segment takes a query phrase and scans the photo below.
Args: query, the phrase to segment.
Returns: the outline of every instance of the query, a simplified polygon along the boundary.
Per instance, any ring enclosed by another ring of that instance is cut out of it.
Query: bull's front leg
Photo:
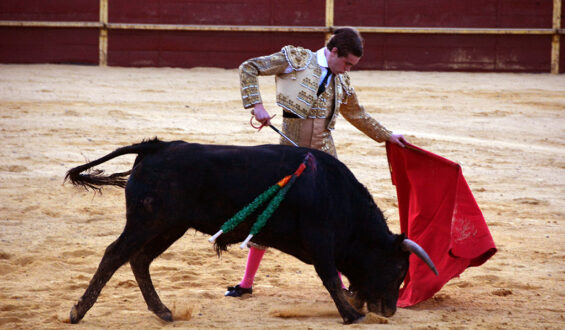
[[[358,292],[353,292],[348,298],[348,300],[350,303],[357,311],[362,312],[364,306],[366,301],[362,298],[360,297]]]
[[[338,275],[337,268],[329,266],[324,267],[321,265],[315,265],[315,268],[324,285],[330,294],[345,324],[357,323],[363,319],[364,315],[356,310],[349,302],[342,287],[342,283]]]

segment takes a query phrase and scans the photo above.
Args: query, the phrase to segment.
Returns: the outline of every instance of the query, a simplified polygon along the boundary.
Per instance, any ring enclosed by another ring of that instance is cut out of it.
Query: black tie
[[[332,72],[328,68],[325,76],[320,86],[319,87],[317,93],[317,97],[325,91],[325,87],[328,79]]]

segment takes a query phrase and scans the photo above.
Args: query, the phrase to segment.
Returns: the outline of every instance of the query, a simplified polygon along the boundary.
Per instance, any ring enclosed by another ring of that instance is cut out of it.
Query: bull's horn
[[[407,251],[414,253],[416,255],[426,263],[435,274],[435,275],[439,275],[437,270],[431,259],[423,248],[413,241],[408,239],[404,239],[402,242],[402,248]]]

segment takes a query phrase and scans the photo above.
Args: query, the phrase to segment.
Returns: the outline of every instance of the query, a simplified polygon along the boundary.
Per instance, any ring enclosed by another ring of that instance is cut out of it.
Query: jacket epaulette
[[[298,71],[302,71],[306,69],[312,60],[315,53],[307,49],[290,45],[288,45],[280,49],[285,56],[289,64],[294,70]]]

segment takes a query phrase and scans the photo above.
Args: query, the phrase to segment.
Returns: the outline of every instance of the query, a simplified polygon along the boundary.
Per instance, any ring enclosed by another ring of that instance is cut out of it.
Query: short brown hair
[[[335,46],[338,50],[338,57],[345,57],[352,53],[354,56],[361,57],[363,54],[363,39],[360,34],[355,28],[349,27],[345,27],[343,28],[339,28],[334,31],[332,36],[328,42],[326,46],[330,52]]]

